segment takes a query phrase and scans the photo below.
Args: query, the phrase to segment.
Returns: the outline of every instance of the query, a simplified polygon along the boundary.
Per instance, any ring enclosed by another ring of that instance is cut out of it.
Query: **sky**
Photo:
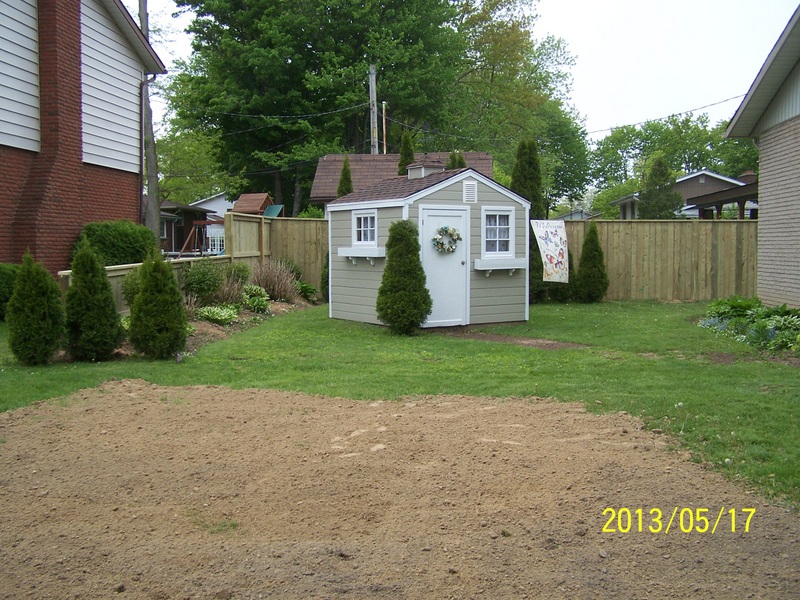
[[[574,79],[570,102],[584,118],[590,139],[602,139],[611,127],[631,125],[689,111],[696,116],[707,112],[712,125],[732,117],[798,5],[794,0],[539,0],[534,35],[540,39],[548,35],[562,38],[577,62],[570,71]]]
[[[797,6],[797,0],[540,0],[532,3],[538,16],[533,31],[538,40],[550,35],[563,39],[576,62],[570,70],[573,80],[570,103],[583,118],[590,140],[602,139],[612,127],[636,124],[690,111],[696,115],[707,113],[712,125],[732,117]],[[177,58],[187,58],[190,52],[189,36],[181,31],[188,25],[189,17],[171,18],[176,9],[173,0],[148,0],[152,26],[166,26],[161,38],[152,43],[167,67]],[[165,105],[154,99],[153,108],[157,117],[164,114]],[[134,15],[137,6],[135,0],[123,0]]]

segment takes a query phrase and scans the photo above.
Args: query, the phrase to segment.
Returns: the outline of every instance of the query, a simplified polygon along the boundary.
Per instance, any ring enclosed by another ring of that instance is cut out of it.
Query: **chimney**
[[[748,170],[739,175],[738,179],[746,184],[755,183],[758,179],[756,174],[752,170]]]
[[[435,173],[443,172],[445,166],[443,162],[437,159],[428,158],[427,153],[422,160],[411,164],[407,166],[408,175],[408,179],[413,179],[422,178],[428,175]]]

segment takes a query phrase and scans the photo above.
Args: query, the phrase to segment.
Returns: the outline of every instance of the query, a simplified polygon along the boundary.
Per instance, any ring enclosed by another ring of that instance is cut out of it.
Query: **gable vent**
[[[468,180],[463,182],[463,202],[468,203],[477,203],[477,182],[473,180]]]

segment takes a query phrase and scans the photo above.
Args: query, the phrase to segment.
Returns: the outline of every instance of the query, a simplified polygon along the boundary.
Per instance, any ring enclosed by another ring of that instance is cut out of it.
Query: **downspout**
[[[144,191],[145,151],[145,126],[144,122],[145,114],[144,101],[145,103],[145,90],[149,84],[154,83],[156,79],[157,74],[152,74],[152,79],[147,76],[140,82],[140,145],[139,168],[139,225],[144,224],[144,200],[145,196]]]

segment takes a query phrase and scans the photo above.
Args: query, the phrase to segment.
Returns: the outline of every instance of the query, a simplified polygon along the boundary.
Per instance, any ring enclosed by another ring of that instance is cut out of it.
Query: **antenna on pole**
[[[377,114],[376,87],[376,66],[372,63],[369,68],[369,99],[370,121],[370,126],[371,132],[370,136],[371,144],[371,154],[375,155],[378,154],[378,137]]]

